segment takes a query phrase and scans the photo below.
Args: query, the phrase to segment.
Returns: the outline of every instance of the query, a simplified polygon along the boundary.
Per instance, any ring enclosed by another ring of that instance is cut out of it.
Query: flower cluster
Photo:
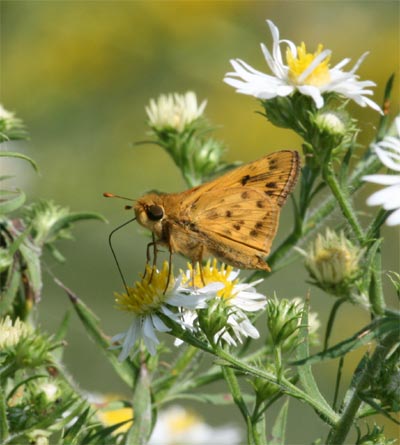
[[[215,260],[200,268],[199,264],[195,269],[188,263],[188,270],[180,273],[178,277],[174,277],[166,261],[161,270],[147,266],[145,275],[132,287],[128,287],[125,293],[115,293],[117,307],[132,314],[133,319],[128,331],[117,335],[111,340],[115,343],[121,342],[122,350],[119,357],[123,361],[130,353],[137,340],[143,339],[146,347],[151,354],[155,354],[159,341],[155,332],[168,332],[172,329],[166,325],[166,321],[170,320],[185,329],[195,332],[202,330],[211,341],[215,343],[222,341],[234,346],[245,337],[258,338],[259,334],[246,314],[262,310],[266,304],[266,297],[256,291],[254,286],[263,280],[251,283],[240,283],[238,277],[239,271],[234,271],[231,266],[221,265],[219,268]]]

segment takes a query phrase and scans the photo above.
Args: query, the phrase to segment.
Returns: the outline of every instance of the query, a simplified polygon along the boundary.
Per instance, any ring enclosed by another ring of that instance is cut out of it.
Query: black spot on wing
[[[251,178],[250,175],[246,174],[248,175],[243,176],[240,181],[242,185],[242,186],[246,185],[246,184],[250,179]]]

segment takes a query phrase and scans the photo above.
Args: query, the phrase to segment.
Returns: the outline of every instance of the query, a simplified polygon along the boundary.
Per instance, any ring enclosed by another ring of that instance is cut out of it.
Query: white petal
[[[152,314],[151,316],[153,324],[155,328],[156,329],[161,332],[167,332],[172,331],[170,330],[172,329],[165,325],[165,324],[156,314]]]
[[[389,226],[400,225],[400,208],[395,211],[387,218],[386,223]]]
[[[140,336],[141,326],[141,320],[139,317],[135,317],[132,323],[127,332],[122,346],[122,350],[119,356],[119,360],[122,361],[126,359],[129,355],[130,351],[133,347]]]
[[[366,181],[378,184],[385,185],[389,185],[400,184],[400,175],[379,174],[375,174],[373,175],[367,175],[362,177],[363,180]]]
[[[387,210],[391,210],[400,207],[400,186],[396,185],[394,186],[390,186],[376,192],[371,195],[367,200],[367,204],[371,206],[378,205],[382,205]]]
[[[156,353],[156,347],[159,343],[159,341],[155,334],[154,329],[154,327],[152,321],[150,317],[145,317],[143,325],[143,337],[146,347],[151,355],[155,355]]]
[[[317,87],[310,85],[300,85],[302,86],[298,86],[298,90],[303,94],[306,95],[311,96],[315,103],[317,108],[321,108],[324,104],[324,101],[320,91]]]
[[[391,169],[396,171],[400,171],[400,140],[398,140],[398,146],[399,153],[395,153],[388,150],[382,149],[379,145],[375,147],[375,149],[376,153],[383,164],[387,167]],[[397,147],[391,147],[392,150],[395,150]]]

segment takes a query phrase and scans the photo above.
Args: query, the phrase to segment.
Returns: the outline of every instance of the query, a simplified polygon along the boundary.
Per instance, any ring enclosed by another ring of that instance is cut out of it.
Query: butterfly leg
[[[147,269],[148,264],[149,266],[150,260],[150,248],[153,248],[153,256],[152,273],[150,278],[150,282],[151,282],[155,266],[156,266],[157,256],[157,242],[155,238],[155,236],[152,232],[152,242],[148,243],[146,249],[146,259],[145,270],[143,276],[144,279],[146,277]]]
[[[200,276],[203,286],[205,286],[206,285],[204,277],[203,268],[203,253],[204,249],[202,245],[200,248],[198,263],[199,265]]]

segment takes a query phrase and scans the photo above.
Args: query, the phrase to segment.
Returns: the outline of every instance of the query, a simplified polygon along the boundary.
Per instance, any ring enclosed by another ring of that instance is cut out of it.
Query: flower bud
[[[352,244],[345,236],[343,232],[337,234],[327,228],[325,236],[318,234],[316,239],[311,244],[306,252],[300,251],[305,257],[305,266],[317,285],[327,292],[339,296],[346,294],[359,275],[359,263],[363,250]]]
[[[7,316],[2,320],[0,322],[0,350],[3,350],[7,348],[11,348],[17,345],[20,341],[29,336],[31,330],[29,326],[18,318],[13,322],[9,316]]]
[[[166,95],[161,95],[157,100],[151,99],[149,105],[145,108],[149,119],[148,123],[152,130],[157,133],[168,132],[182,133],[190,127],[192,123],[201,117],[208,101],[204,101],[198,105],[195,93],[190,91],[182,95],[177,93]]]
[[[267,324],[272,341],[275,346],[283,347],[284,343],[288,348],[295,345],[293,344],[287,344],[287,340],[297,331],[300,324],[303,311],[303,305],[297,300],[290,301],[286,299],[279,300],[275,297],[269,300],[266,308],[267,318]]]
[[[251,382],[254,388],[256,393],[259,400],[264,400],[268,399],[272,397],[281,391],[280,386],[260,377],[255,377]],[[267,364],[265,367],[265,371],[276,376],[277,375],[275,367],[273,364]]]
[[[22,122],[19,118],[16,118],[14,113],[7,111],[0,103],[0,143],[11,140],[16,140],[27,139],[27,134],[24,126]]]
[[[382,426],[382,428],[377,425],[374,425],[372,431],[369,431],[369,425],[367,434],[363,436],[358,440],[357,445],[391,445],[396,443],[398,441],[395,439],[387,439],[383,433],[384,429]]]

